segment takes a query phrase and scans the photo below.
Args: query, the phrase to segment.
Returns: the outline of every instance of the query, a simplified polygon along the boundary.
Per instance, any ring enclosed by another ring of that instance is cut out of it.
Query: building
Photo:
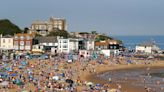
[[[33,22],[29,31],[27,31],[31,34],[34,33],[44,36],[48,35],[50,32],[59,30],[60,31],[65,30],[66,31],[67,30],[66,21],[65,19],[59,18],[55,18],[51,17],[48,21],[40,21],[38,20]]]
[[[44,50],[46,52],[51,52],[51,54],[54,54],[58,52],[58,42],[57,37],[37,37],[36,36],[35,41],[38,41],[36,42],[37,44],[38,45],[34,46],[35,47],[39,50],[40,48],[42,52]],[[36,48],[32,48],[34,49]]]
[[[114,56],[119,54],[120,47],[120,43],[119,45],[118,41],[114,40],[107,40],[103,41],[95,42],[95,50],[99,51],[106,56]]]
[[[159,48],[155,43],[151,42],[145,42],[147,43],[138,44],[136,47],[136,52],[141,53],[147,53],[151,54],[156,53],[160,50]]]
[[[13,39],[13,43],[15,51],[24,53],[28,52],[31,52],[32,51],[33,39],[34,36],[32,34],[22,33],[17,33],[19,34],[15,34]]]
[[[43,45],[36,44],[32,46],[32,53],[34,54],[38,53],[36,54],[44,53],[45,52],[44,47]]]
[[[0,49],[3,50],[13,50],[13,37],[10,35],[1,36],[3,35],[1,33],[0,38]]]
[[[75,52],[79,50],[79,40],[81,39],[73,38],[64,38],[60,37],[59,39],[58,37],[58,47],[59,53],[68,53]]]

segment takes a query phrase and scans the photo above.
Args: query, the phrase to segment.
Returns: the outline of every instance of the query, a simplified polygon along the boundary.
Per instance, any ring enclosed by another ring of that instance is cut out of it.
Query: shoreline
[[[147,65],[141,64],[135,65],[137,64],[133,65],[135,64],[129,65],[115,65],[111,66],[107,65],[100,65],[97,67],[96,68],[96,72],[98,73],[94,74],[90,74],[90,73],[85,74],[84,79],[88,81],[92,82],[96,84],[100,84],[109,83],[108,81],[99,77],[96,76],[101,74],[105,74],[104,73],[114,70],[113,71],[119,70],[117,71],[122,70],[127,70],[131,69],[146,68],[148,67],[153,68],[164,68],[164,60],[160,60],[160,61]],[[122,83],[121,85],[122,85],[121,91],[124,92],[146,92],[145,88],[143,87],[136,87],[132,86],[129,84]],[[111,83],[111,88],[117,88],[117,87],[116,83]]]

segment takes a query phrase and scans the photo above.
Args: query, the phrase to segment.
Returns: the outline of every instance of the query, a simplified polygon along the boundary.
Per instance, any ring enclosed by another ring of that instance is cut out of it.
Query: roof
[[[40,43],[56,43],[57,41],[57,37],[36,37],[35,40],[36,38],[39,42]]]
[[[8,35],[3,36],[2,38],[12,38],[12,36],[8,34]]]
[[[29,36],[34,37],[34,35],[32,34],[22,33],[18,33],[14,35],[19,37],[22,36]]]
[[[117,44],[119,43],[115,40],[104,40],[106,41],[95,42],[95,46],[106,46],[110,44]]]
[[[139,46],[147,46],[151,47],[155,45],[155,43],[151,42],[145,42],[138,45]]]

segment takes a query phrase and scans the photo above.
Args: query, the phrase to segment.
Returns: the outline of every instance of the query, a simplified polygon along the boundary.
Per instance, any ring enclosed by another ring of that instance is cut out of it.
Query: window
[[[66,44],[65,46],[64,44],[63,48],[67,48]]]
[[[14,41],[14,45],[18,45],[18,41]]]
[[[113,46],[110,46],[110,49],[113,49]]]
[[[18,39],[18,36],[13,37],[16,39]]]
[[[67,40],[64,40],[63,43],[67,43]]]
[[[30,36],[27,36],[26,39],[29,40],[30,40]]]
[[[5,43],[5,39],[3,39],[3,43]]]
[[[20,39],[23,40],[24,38],[24,36],[21,36]]]
[[[9,44],[10,43],[10,39],[8,39]]]
[[[30,41],[26,41],[26,45],[30,45]]]

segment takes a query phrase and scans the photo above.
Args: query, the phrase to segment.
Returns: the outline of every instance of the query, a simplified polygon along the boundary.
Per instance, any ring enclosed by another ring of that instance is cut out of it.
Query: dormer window
[[[20,39],[23,40],[24,40],[24,36],[20,36]]]

